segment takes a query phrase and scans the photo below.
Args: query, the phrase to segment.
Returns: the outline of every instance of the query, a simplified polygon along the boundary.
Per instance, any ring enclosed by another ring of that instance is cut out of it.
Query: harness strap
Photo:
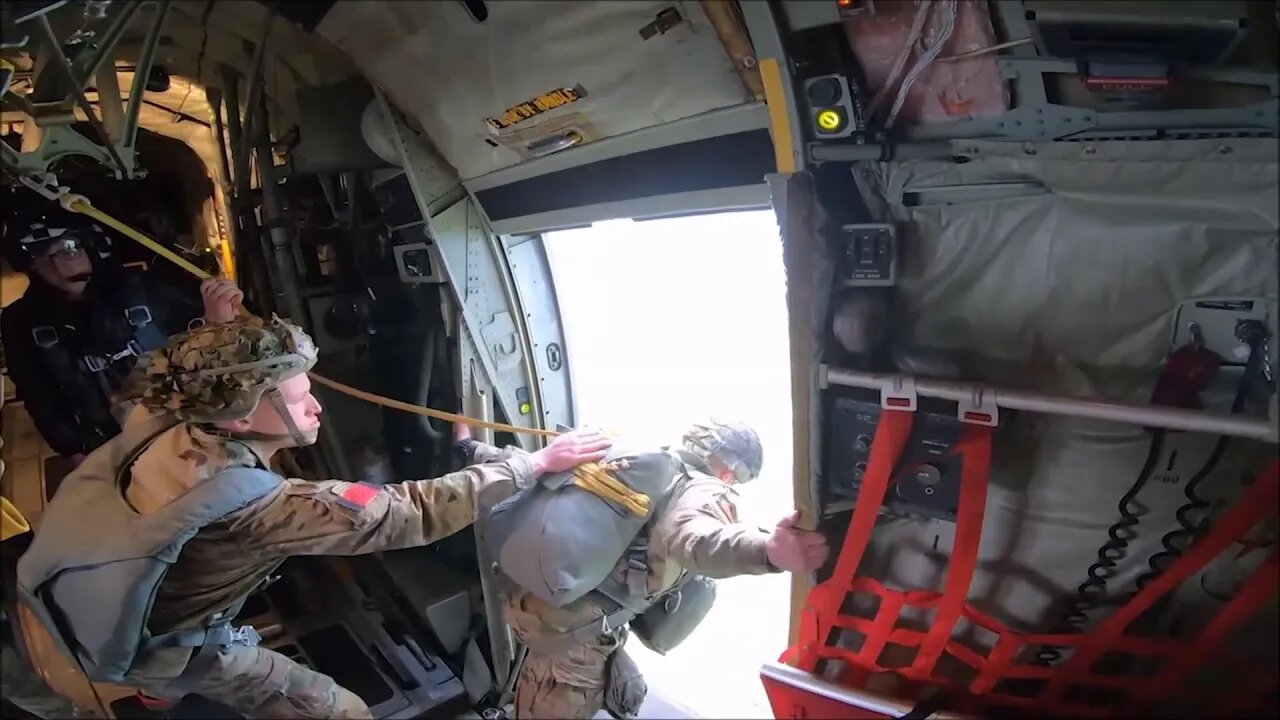
[[[524,644],[528,647],[531,654],[539,656],[550,656],[560,654],[579,646],[586,644],[598,637],[612,634],[637,617],[638,613],[625,607],[621,607],[615,611],[580,627],[560,634],[526,638]]]
[[[203,629],[197,628],[174,631],[150,638],[146,643],[147,650],[180,647],[201,647],[212,646],[217,648],[240,644],[253,646],[258,644],[262,638],[252,626],[243,626],[233,629],[228,621],[224,621]]]
[[[694,575],[685,572],[671,588],[640,604],[633,602],[628,606],[599,588],[588,595],[593,603],[606,606],[606,616],[570,631],[553,635],[530,638],[525,643],[533,654],[542,656],[558,654],[588,642],[601,635],[611,634],[657,605],[674,601],[677,605],[666,610],[673,613],[680,602],[680,591]],[[610,611],[609,607],[616,608]],[[641,595],[633,597],[646,597]]]

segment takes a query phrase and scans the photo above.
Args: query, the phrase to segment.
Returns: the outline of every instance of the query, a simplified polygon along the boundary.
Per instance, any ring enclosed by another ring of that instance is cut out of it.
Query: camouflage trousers
[[[187,694],[196,694],[226,705],[249,718],[371,718],[370,711],[363,700],[328,676],[305,667],[277,652],[255,646],[236,645],[225,649],[200,673],[173,679],[129,683],[146,694],[161,700],[177,701]]]
[[[604,707],[609,657],[625,643],[625,629],[607,635],[603,634],[586,643],[554,655],[537,655],[531,651],[524,662],[516,684],[515,720],[557,719],[562,720],[593,718]],[[603,612],[588,603],[576,603],[563,608],[556,608],[527,593],[519,593],[507,600],[506,620],[521,641],[527,643],[533,638],[550,636],[576,629],[603,617]]]
[[[26,658],[7,643],[0,643],[0,695],[10,703],[39,718],[69,718],[96,717],[97,713],[87,708],[78,708],[69,700],[63,697],[50,688],[30,666]]]

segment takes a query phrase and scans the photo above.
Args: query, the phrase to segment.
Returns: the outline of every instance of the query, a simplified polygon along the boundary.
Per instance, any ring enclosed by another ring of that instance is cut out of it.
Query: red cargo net
[[[954,545],[942,590],[897,591],[855,573],[865,552],[897,462],[911,433],[913,413],[887,410],[882,414],[849,528],[832,576],[811,590],[804,607],[796,645],[783,654],[781,661],[812,674],[822,659],[844,661],[838,684],[863,689],[872,673],[895,673],[912,696],[929,687],[941,693],[940,709],[983,715],[995,710],[1076,717],[1144,716],[1157,701],[1202,705],[1214,715],[1274,716],[1277,668],[1226,664],[1237,683],[1208,693],[1182,681],[1211,659],[1224,638],[1258,610],[1280,590],[1280,553],[1273,551],[1199,635],[1186,640],[1139,637],[1125,632],[1129,624],[1234,543],[1239,542],[1262,519],[1276,515],[1280,501],[1280,465],[1274,460],[1231,509],[1174,563],[1092,631],[1072,634],[1026,634],[1015,632],[966,602],[981,538],[991,452],[991,427],[969,425],[955,451],[963,459]],[[840,702],[764,677],[776,718],[887,717],[859,707],[835,711]],[[1096,672],[1092,665],[1109,652],[1159,660],[1154,674],[1121,676]],[[1055,646],[1074,651],[1066,661],[1055,667],[1014,664],[1015,657],[1027,646]],[[976,649],[951,636],[961,617],[998,638],[989,651]],[[840,611],[850,593],[876,596],[879,604],[872,618],[845,614]],[[877,662],[888,643],[917,649],[909,667],[885,668]],[[973,669],[973,679],[961,685],[935,671],[944,653]],[[903,610],[908,607],[932,612],[932,623],[925,632],[895,627]],[[827,644],[837,630],[852,630],[866,637],[857,651]],[[1032,695],[1011,694],[1002,680],[1040,686]],[[1090,703],[1075,699],[1082,691],[1095,697]]]

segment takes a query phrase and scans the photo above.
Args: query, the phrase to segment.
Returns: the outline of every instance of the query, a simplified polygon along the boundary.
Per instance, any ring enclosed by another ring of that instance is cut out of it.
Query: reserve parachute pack
[[[615,445],[599,465],[615,480],[649,499],[644,512],[639,514],[622,503],[607,500],[575,483],[575,471],[551,474],[494,506],[486,521],[483,535],[488,549],[501,572],[513,583],[558,608],[580,599],[606,581],[677,480],[686,473],[684,462],[666,451],[638,452],[626,451]]]
[[[716,598],[716,584],[712,579],[701,576],[685,576],[677,586],[657,600],[644,612],[631,621],[631,628],[635,635],[646,647],[663,656],[687,639],[710,611]]]
[[[159,435],[178,423],[173,417],[159,416],[135,423],[93,453],[64,480],[45,511],[30,547],[18,562],[17,581],[18,598],[42,624],[66,656],[79,664],[91,681],[122,682],[145,650],[161,647],[196,647],[254,641],[242,631],[232,631],[224,620],[205,629],[182,630],[152,637],[147,627],[157,588],[189,539],[204,526],[267,495],[284,481],[278,475],[261,469],[231,468],[206,480],[153,514],[140,515],[126,502],[123,483],[134,460]]]

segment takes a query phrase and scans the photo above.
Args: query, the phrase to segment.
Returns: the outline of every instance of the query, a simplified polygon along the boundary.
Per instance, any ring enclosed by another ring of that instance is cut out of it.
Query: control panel
[[[438,261],[436,248],[431,244],[422,242],[392,246],[400,278],[402,282],[410,284],[440,283],[445,280]]]
[[[962,458],[952,452],[961,437],[964,425],[954,413],[932,412],[922,403],[914,418],[913,430],[897,468],[885,501],[887,507],[938,519],[954,520],[958,504]],[[882,409],[878,401],[839,396],[833,398],[829,414],[826,465],[824,475],[827,492],[834,497],[856,499],[869,462],[871,446]]]
[[[1237,337],[1236,331],[1238,323],[1249,320],[1260,322],[1266,328],[1270,329],[1274,323],[1275,309],[1273,300],[1261,297],[1214,297],[1188,300],[1179,306],[1174,321],[1174,332],[1170,352],[1189,344],[1199,345],[1223,358],[1226,363],[1243,364],[1249,355],[1248,346]]]
[[[896,227],[891,224],[852,224],[841,227],[840,252],[844,285],[855,287],[881,287],[894,285],[896,277],[897,246]]]
[[[864,120],[860,100],[854,85],[846,75],[830,74],[809,79],[803,82],[803,94],[810,127],[816,137],[824,139],[847,138],[862,129]]]

